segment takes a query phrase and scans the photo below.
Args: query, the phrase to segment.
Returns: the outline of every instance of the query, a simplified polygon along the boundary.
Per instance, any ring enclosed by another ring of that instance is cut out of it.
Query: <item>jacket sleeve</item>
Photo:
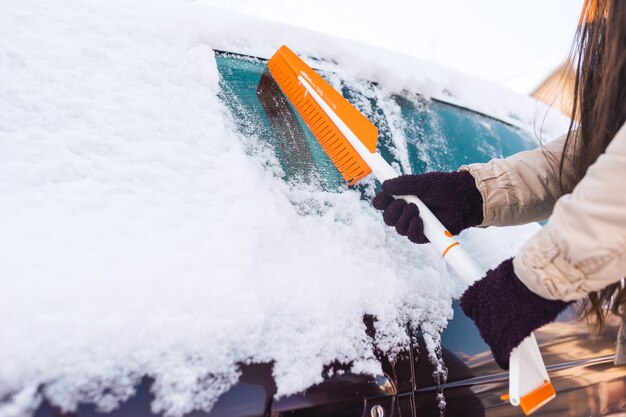
[[[577,184],[572,193],[562,196],[555,205],[553,213],[544,227],[523,246],[513,262],[515,273],[529,289],[546,299],[569,301],[584,298],[589,292],[599,290],[622,279],[626,273],[626,124],[620,130],[605,151],[587,171],[582,180]]]
[[[563,154],[565,136],[550,142],[546,145],[530,151],[521,152],[505,159],[494,159],[487,163],[481,163],[466,165],[459,168],[460,171],[468,171],[474,178],[483,199],[483,222],[479,227],[519,225],[547,219],[550,215],[557,200],[563,194],[572,191],[574,181],[570,155],[565,156],[567,163],[564,167],[563,186],[562,190],[559,175],[559,164]]]

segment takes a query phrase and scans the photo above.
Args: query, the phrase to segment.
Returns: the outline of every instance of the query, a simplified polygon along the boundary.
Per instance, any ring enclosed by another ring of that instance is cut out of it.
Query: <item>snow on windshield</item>
[[[177,417],[194,409],[210,409],[215,400],[238,379],[240,363],[273,362],[279,396],[297,392],[321,380],[322,367],[336,359],[354,363],[354,371],[376,373],[380,370],[362,319],[364,313],[377,316],[377,347],[392,353],[408,343],[407,324],[418,325],[437,343],[438,334],[452,314],[451,300],[464,290],[429,246],[414,246],[385,227],[379,214],[354,191],[332,193],[286,184],[272,173],[273,155],[258,151],[253,159],[247,155],[226,108],[218,99],[218,74],[212,48],[229,46],[247,53],[256,46],[260,54],[276,49],[282,42],[267,23],[228,24],[235,16],[185,1],[59,1],[9,0],[0,7],[0,189],[0,416],[30,415],[44,397],[64,410],[74,410],[79,402],[93,402],[102,410],[110,410],[132,395],[135,386],[145,374],[155,379],[153,410]],[[511,255],[535,227],[470,233],[476,253],[487,267]],[[294,29],[287,35],[296,45],[315,44],[316,35]],[[301,215],[292,203],[316,205],[315,214]],[[496,233],[504,244],[480,250]],[[340,56],[346,44],[339,41],[332,53]],[[257,44],[243,42],[254,36]]]

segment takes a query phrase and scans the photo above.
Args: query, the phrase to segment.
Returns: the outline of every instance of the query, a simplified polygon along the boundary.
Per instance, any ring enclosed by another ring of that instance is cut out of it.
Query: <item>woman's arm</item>
[[[571,192],[574,183],[573,172],[571,162],[564,166],[563,189],[562,191],[559,176],[559,163],[562,157],[565,136],[550,142],[546,145],[531,151],[521,152],[505,159],[495,159],[487,163],[479,163],[462,166],[459,170],[469,172],[474,178],[483,200],[483,221],[480,226],[505,226],[523,224],[547,219],[550,215],[557,200],[565,193]],[[571,161],[571,156],[569,151],[565,161]]]
[[[618,281],[626,275],[626,124],[618,132],[606,150],[588,170],[571,194],[564,195],[557,202],[546,226],[524,245],[513,262],[515,272],[519,278],[530,290],[546,299],[570,301],[582,298],[592,291],[596,291]]]

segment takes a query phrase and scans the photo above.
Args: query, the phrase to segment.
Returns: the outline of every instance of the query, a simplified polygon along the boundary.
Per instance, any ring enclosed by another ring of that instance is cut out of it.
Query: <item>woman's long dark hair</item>
[[[572,163],[576,182],[584,176],[589,166],[593,164],[604,151],[626,119],[626,0],[586,0],[584,5],[574,43],[571,57],[576,69],[572,118],[565,145],[566,150],[574,149]],[[626,302],[626,290],[620,282],[609,286],[602,290],[590,293],[583,303],[583,312],[585,317],[594,319],[598,329],[603,327],[607,313],[611,310],[616,312],[622,302]],[[564,172],[565,158],[561,158],[559,170],[562,184]],[[617,176],[624,173],[612,173]]]

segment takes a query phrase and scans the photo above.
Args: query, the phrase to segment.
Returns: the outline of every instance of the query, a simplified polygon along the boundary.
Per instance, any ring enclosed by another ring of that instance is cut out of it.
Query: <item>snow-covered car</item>
[[[270,363],[244,365],[239,382],[222,395],[208,415],[215,416],[364,416],[435,416],[445,409],[445,416],[517,416],[520,412],[499,397],[507,391],[507,374],[498,368],[472,322],[454,303],[454,316],[442,334],[441,345],[430,358],[422,335],[416,333],[411,348],[391,357],[378,352],[384,373],[376,377],[349,372],[349,368],[339,362],[326,367],[324,381],[299,394],[273,399],[276,390]],[[380,150],[389,160],[401,165],[394,140],[402,139],[412,172],[418,173],[427,170],[450,170],[464,163],[487,160],[511,154],[535,146],[531,133],[505,122],[461,106],[421,95],[406,93],[386,97],[374,83],[342,77],[332,73],[325,74],[376,123],[380,130]],[[216,51],[216,60],[220,75],[221,98],[228,107],[241,134],[268,145],[279,160],[283,178],[333,190],[341,188],[342,180],[297,114],[284,99],[278,87],[266,70],[265,59],[242,55],[228,51]],[[615,397],[598,408],[597,399],[610,397],[613,390],[619,395],[626,383],[623,369],[612,367],[616,326],[611,326],[596,340],[589,342],[587,328],[570,311],[536,333],[558,394],[557,399],[536,414],[545,416],[580,415],[609,415],[623,411],[626,403]],[[144,380],[136,396],[107,416],[149,416],[150,380]],[[91,407],[82,406],[74,415],[87,416],[95,414]],[[374,317],[365,315],[364,320],[374,339]],[[36,416],[55,415],[52,408],[43,408]]]
[[[535,101],[495,86],[400,54],[283,25],[176,0],[84,2],[62,0],[48,4],[11,0],[0,6],[0,31],[7,86],[0,98],[12,123],[0,124],[6,138],[0,142],[0,189],[11,198],[0,201],[0,338],[0,416],[155,416],[379,416],[519,416],[522,412],[500,397],[508,390],[508,374],[497,367],[474,325],[454,303],[465,287],[428,245],[414,245],[387,228],[369,202],[378,185],[371,179],[349,189],[266,72],[266,60],[283,42],[292,47],[378,126],[380,154],[403,173],[455,169],[463,163],[485,161],[537,146],[534,128],[540,125],[545,141],[565,131],[566,119],[542,113]],[[625,411],[626,371],[613,365],[616,323],[613,317],[599,337],[590,339],[588,326],[569,311],[535,333],[558,396],[535,415],[616,416]],[[511,256],[540,225],[465,231],[459,238],[483,266],[490,267]]]

